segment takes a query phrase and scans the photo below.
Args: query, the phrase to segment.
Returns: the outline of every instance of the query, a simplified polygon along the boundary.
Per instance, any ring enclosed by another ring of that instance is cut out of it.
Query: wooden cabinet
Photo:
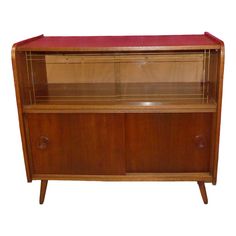
[[[109,36],[87,37],[49,37],[39,36],[14,44],[12,51],[12,57],[20,125],[26,170],[28,181],[41,180],[40,203],[43,203],[48,180],[98,180],[197,181],[199,185],[204,202],[208,203],[204,183],[209,181],[216,185],[219,139],[224,58],[224,47],[223,42],[210,34],[206,33],[202,35],[148,36]]]

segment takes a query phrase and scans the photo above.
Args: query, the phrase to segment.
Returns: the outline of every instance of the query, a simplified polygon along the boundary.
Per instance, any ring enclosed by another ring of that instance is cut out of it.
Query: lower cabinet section
[[[27,114],[26,119],[30,145],[31,149],[31,155],[34,174],[88,174],[118,175],[125,174],[125,169],[124,118],[124,114]]]
[[[171,173],[210,172],[212,123],[213,113],[150,114],[40,114],[27,114],[25,119],[29,145],[28,146],[30,152],[33,174],[81,175],[123,175],[127,173]]]

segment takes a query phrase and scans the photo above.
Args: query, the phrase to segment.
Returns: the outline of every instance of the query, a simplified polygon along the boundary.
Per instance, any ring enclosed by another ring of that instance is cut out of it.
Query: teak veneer
[[[220,127],[224,58],[224,45],[222,41],[207,32],[202,35],[142,36],[114,36],[46,37],[42,35],[16,43],[12,49],[12,59],[19,118],[25,164],[28,182],[41,179],[40,204],[44,202],[48,180],[87,180],[110,181],[197,181],[204,203],[208,203],[205,185],[206,181],[216,185]]]

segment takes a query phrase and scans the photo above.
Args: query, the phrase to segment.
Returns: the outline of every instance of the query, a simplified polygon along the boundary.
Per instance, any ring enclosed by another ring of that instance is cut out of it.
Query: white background
[[[133,1],[129,0],[109,1],[93,1],[89,0],[79,1],[52,1],[0,0],[0,7],[0,235],[6,236],[11,235],[100,235],[104,236],[115,235],[236,235],[235,215],[236,209],[236,148],[235,104],[236,100],[236,63],[235,59],[236,51],[236,18],[234,1],[181,0],[175,1],[166,0],[158,1]],[[216,186],[207,183],[209,205],[203,204],[197,184],[193,182],[105,182],[53,181],[49,183],[44,205],[38,205],[39,189],[39,180],[27,185],[19,131],[11,62],[11,47],[13,43],[43,33],[47,35],[115,35],[176,34],[197,34],[205,31],[209,32],[224,40],[226,47],[224,86],[218,182]]]

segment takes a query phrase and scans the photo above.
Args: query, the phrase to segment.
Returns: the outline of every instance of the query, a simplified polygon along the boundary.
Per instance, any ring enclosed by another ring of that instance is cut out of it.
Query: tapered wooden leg
[[[201,194],[204,204],[208,204],[207,191],[206,193],[205,183],[201,181],[198,181],[198,183]]]
[[[39,203],[42,204],[44,203],[45,196],[47,187],[48,180],[41,180],[40,196]]]

